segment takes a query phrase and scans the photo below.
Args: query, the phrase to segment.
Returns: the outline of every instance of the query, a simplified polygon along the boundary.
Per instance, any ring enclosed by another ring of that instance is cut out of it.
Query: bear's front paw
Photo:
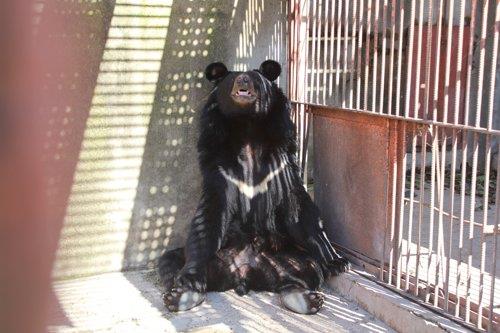
[[[350,270],[350,264],[348,260],[344,258],[340,257],[331,262],[327,265],[328,270],[332,276],[336,276],[342,273],[347,272]]]
[[[191,268],[182,270],[174,280],[173,287],[163,294],[163,300],[166,307],[172,312],[188,310],[202,303],[205,298],[206,282],[204,275]]]
[[[181,288],[185,289],[186,288],[203,294],[206,290],[206,279],[205,275],[193,269],[188,270],[182,270],[174,280],[174,287]]]
[[[205,298],[205,294],[190,289],[186,287],[175,287],[163,294],[163,300],[165,305],[170,312],[185,311],[191,309],[197,306],[203,302]]]

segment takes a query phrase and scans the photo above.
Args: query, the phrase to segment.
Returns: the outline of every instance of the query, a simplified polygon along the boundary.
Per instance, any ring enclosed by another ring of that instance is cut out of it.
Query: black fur
[[[295,129],[290,117],[289,101],[273,81],[282,71],[278,63],[268,60],[261,65],[259,70],[244,72],[229,72],[222,63],[210,64],[205,71],[206,77],[216,85],[201,113],[198,147],[200,168],[203,180],[203,192],[184,248],[166,252],[160,259],[159,269],[162,282],[167,290],[164,303],[173,311],[179,310],[179,304],[182,293],[191,290],[202,294],[209,290],[219,291],[234,289],[241,296],[251,290],[281,291],[296,288],[303,290],[316,290],[325,278],[332,274],[338,274],[348,269],[348,262],[337,254],[323,231],[318,210],[303,187],[295,155],[297,149]]]

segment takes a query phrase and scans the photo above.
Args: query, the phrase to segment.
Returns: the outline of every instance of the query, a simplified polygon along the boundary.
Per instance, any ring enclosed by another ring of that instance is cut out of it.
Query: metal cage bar
[[[377,263],[379,279],[399,290],[412,294],[450,314],[458,321],[482,330],[494,331],[500,329],[500,284],[496,281],[500,264],[496,266],[499,230],[499,189],[497,173],[499,169],[500,107],[496,94],[499,88],[498,43],[500,28],[500,2],[491,0],[480,1],[474,0],[380,0],[332,1],[292,0],[289,7],[289,87],[300,146],[298,156],[307,182],[307,151],[312,118],[311,109],[329,107],[333,113],[339,110],[386,119],[397,129],[389,131],[397,144],[397,154],[389,163],[387,219],[383,232],[387,237],[378,259],[369,259]],[[360,253],[365,258],[378,257],[368,253]],[[357,249],[346,249],[355,254]]]

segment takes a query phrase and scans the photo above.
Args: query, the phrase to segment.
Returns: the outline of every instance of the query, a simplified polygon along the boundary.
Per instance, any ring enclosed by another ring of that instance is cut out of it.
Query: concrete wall
[[[285,65],[285,1],[179,1],[145,0],[115,2],[74,4],[61,10],[57,4],[46,5],[41,12],[42,26],[44,13],[55,15],[73,15],[75,26],[61,32],[59,39],[87,37],[77,47],[97,50],[87,62],[99,64],[85,80],[94,87],[85,96],[76,94],[76,98],[88,100],[88,105],[72,111],[80,114],[81,130],[64,134],[80,144],[73,145],[79,152],[68,191],[67,207],[55,207],[66,211],[54,273],[55,278],[66,278],[119,270],[152,267],[163,249],[182,246],[188,225],[200,195],[200,179],[196,157],[197,113],[212,87],[203,77],[203,69],[212,61],[224,61],[230,69],[255,69],[264,59],[273,58]],[[100,34],[87,35],[89,27],[99,27]],[[73,87],[63,84],[60,90],[69,91]],[[286,79],[282,77],[279,85],[285,87]],[[61,136],[55,144],[63,143],[66,139]],[[61,127],[54,130],[60,134]],[[57,159],[66,159],[64,154]]]

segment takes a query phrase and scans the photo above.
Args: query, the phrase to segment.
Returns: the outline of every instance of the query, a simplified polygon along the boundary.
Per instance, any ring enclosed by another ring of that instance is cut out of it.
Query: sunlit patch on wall
[[[94,93],[66,215],[54,271],[55,278],[80,276],[121,269],[125,246],[129,229],[149,125],[167,32],[170,21],[171,1],[159,0],[117,0],[115,6]]]
[[[203,68],[215,57],[214,52],[222,52],[221,44],[215,38],[225,38],[216,31],[220,4],[217,0],[208,1],[173,2],[171,19],[160,70],[158,85],[147,137],[141,172],[123,264],[126,269],[153,267],[164,249],[183,246],[188,225],[194,213],[200,191],[200,183],[197,165],[196,141],[197,133],[195,123],[196,113],[205,101],[211,89],[204,77]]]
[[[284,19],[286,11],[286,1],[279,1],[271,5],[262,0],[239,1],[235,0],[233,10],[231,16],[231,29],[232,33],[237,33],[238,39],[236,43],[236,57],[233,64],[234,70],[243,71],[255,68],[261,62],[266,59],[273,59],[279,61],[284,66],[286,63],[286,56],[283,51],[286,29],[286,22]]]
[[[112,6],[101,1],[85,0],[52,1],[40,0],[34,2],[33,27],[34,42],[43,48],[43,65],[39,66],[43,73],[43,77],[39,83],[39,127],[45,131],[43,142],[43,155],[46,201],[53,225],[62,226],[83,136],[85,125],[94,91],[99,66],[104,48],[104,42],[112,16]]]

